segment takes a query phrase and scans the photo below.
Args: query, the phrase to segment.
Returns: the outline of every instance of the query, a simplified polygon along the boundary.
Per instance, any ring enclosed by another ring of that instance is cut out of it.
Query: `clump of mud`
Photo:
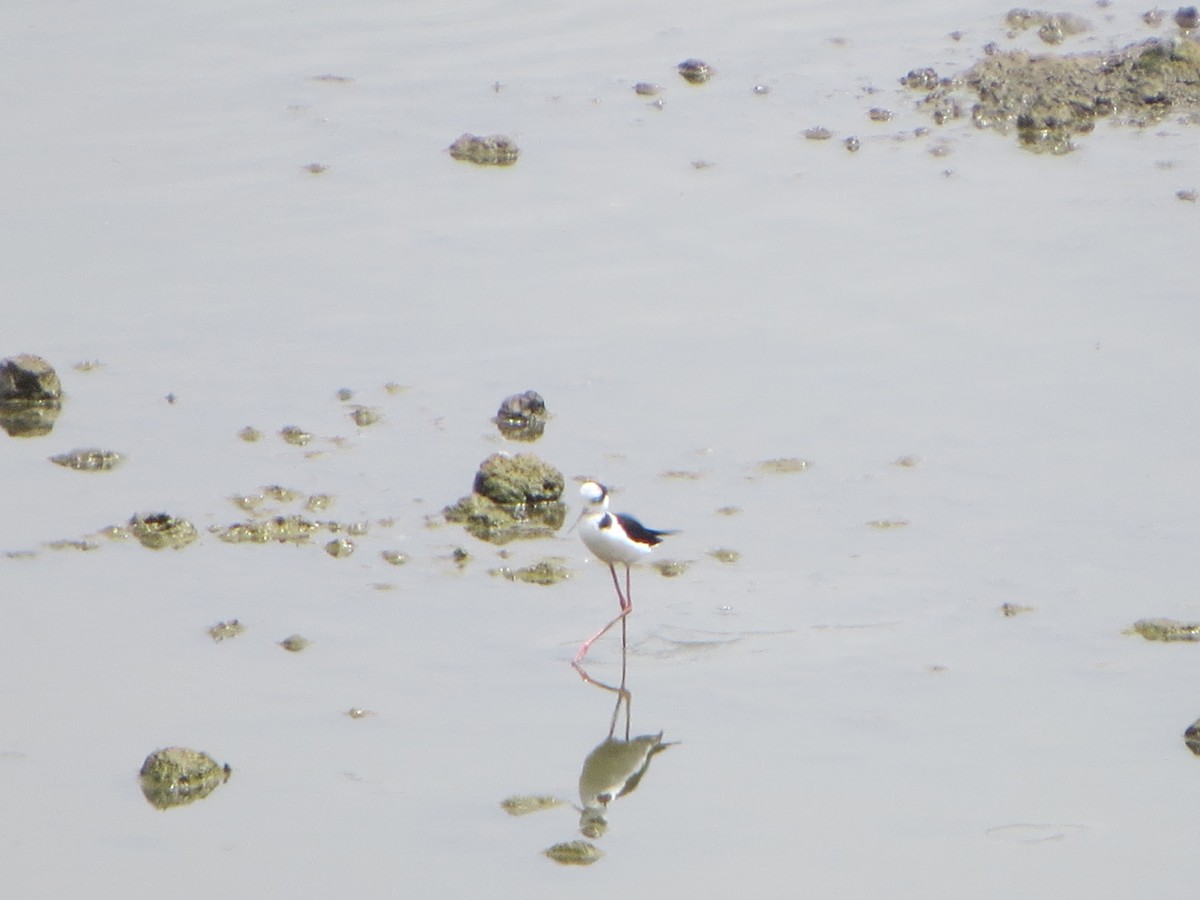
[[[61,409],[62,390],[58,376],[51,364],[37,355],[23,354],[0,361],[0,425],[11,437],[32,437],[45,435],[51,431]]]
[[[593,864],[603,856],[603,852],[592,843],[582,840],[575,840],[555,844],[545,850],[545,855],[554,861],[564,865],[576,865],[581,866]]]
[[[196,540],[198,536],[197,530],[189,521],[162,513],[146,514],[135,514],[128,523],[128,529],[143,546],[155,550],[167,548],[182,549]]]
[[[1133,624],[1131,631],[1148,640],[1171,642],[1175,641],[1192,642],[1200,641],[1200,623],[1186,623],[1167,618],[1142,619]]]
[[[503,135],[494,135],[483,137],[465,133],[452,143],[448,149],[452,158],[473,163],[477,165],[508,166],[515,164],[519,155],[519,148],[511,138]]]
[[[498,453],[487,458],[481,465],[475,477],[473,492],[442,512],[448,522],[461,523],[470,534],[479,539],[497,544],[503,544],[515,539],[548,537],[563,526],[567,508],[560,499],[564,485],[563,473],[532,454],[519,454],[514,457]]]
[[[1200,111],[1200,43],[1192,36],[1136,43],[1114,52],[1061,55],[1032,55],[1024,51],[994,52],[957,77],[949,80],[924,79],[914,84],[909,75],[902,82],[928,90],[931,82],[937,83],[919,105],[941,124],[962,114],[961,95],[968,91],[977,99],[970,107],[970,116],[976,127],[993,129],[1003,134],[1016,133],[1020,146],[1033,152],[1063,154],[1075,149],[1072,137],[1092,132],[1098,119],[1110,118],[1122,124],[1146,127],[1162,121],[1166,116]]]
[[[1010,28],[1010,36],[1018,32],[1036,28],[1039,38],[1049,44],[1060,44],[1067,37],[1079,34],[1090,30],[1090,23],[1081,17],[1070,13],[1051,13],[1043,11],[1014,8],[1005,16],[1005,22]]]
[[[184,805],[206,797],[222,784],[228,781],[232,771],[228,764],[220,765],[206,753],[182,747],[169,747],[154,752],[147,756],[139,773],[142,791],[147,800],[157,808],[164,809]]]
[[[251,514],[251,518],[220,528],[213,529],[219,538],[226,543],[264,544],[275,543],[307,544],[320,531],[325,530],[334,534],[336,538],[325,545],[326,552],[337,559],[353,554],[354,544],[344,535],[361,535],[367,533],[368,525],[362,522],[341,522],[329,520],[316,520],[299,513],[288,514],[278,507],[266,508],[272,504],[288,505],[303,502],[303,510],[308,513],[323,512],[335,502],[331,494],[317,493],[306,496],[301,492],[278,485],[268,485],[254,493],[231,497],[231,502],[240,509]]]
[[[544,586],[557,584],[570,578],[571,574],[568,569],[555,560],[545,559],[528,566],[517,568],[505,567],[489,570],[489,574],[501,577],[511,581],[517,581]]]
[[[105,471],[113,469],[123,461],[122,455],[114,451],[95,448],[79,448],[66,453],[51,456],[50,461],[63,467],[81,471]]]

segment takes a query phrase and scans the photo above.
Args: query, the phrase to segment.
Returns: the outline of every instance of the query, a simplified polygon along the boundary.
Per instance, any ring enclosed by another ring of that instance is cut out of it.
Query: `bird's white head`
[[[593,481],[587,481],[582,484],[580,488],[580,495],[585,502],[592,505],[604,503],[607,499],[608,491],[603,485]]]

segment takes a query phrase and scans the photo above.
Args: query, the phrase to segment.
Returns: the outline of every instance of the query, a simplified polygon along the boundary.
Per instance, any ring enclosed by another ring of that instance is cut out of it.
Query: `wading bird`
[[[608,564],[621,607],[621,613],[582,644],[575,658],[576,664],[585,657],[592,644],[618,622],[622,622],[623,648],[625,644],[625,619],[633,608],[630,593],[630,565],[650,553],[653,547],[662,542],[662,537],[676,532],[647,528],[631,515],[614,513],[609,512],[609,497],[607,488],[592,480],[581,485],[580,493],[586,505],[577,522],[583,542],[596,558]],[[623,593],[615,567],[616,562],[625,566],[625,588]]]

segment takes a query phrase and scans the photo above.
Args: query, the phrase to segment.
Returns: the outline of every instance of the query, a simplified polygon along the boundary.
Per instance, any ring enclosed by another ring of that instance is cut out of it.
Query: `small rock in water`
[[[503,436],[511,440],[533,441],[541,437],[544,431],[547,414],[544,399],[536,391],[528,390],[523,393],[511,395],[503,400],[493,420]]]
[[[706,63],[697,59],[688,59],[678,64],[677,70],[683,79],[692,84],[703,84],[710,80],[717,72]]]
[[[24,354],[0,361],[0,426],[12,437],[34,437],[48,434],[52,429],[61,407],[62,394],[60,381],[53,367],[40,356]]]

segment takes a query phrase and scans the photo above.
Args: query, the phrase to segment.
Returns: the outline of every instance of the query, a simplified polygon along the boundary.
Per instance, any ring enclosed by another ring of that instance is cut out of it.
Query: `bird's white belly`
[[[619,562],[629,564],[636,562],[649,553],[651,548],[628,540],[618,529],[600,529],[598,517],[597,521],[585,522],[581,528],[581,536],[585,545],[595,557],[607,563]]]

